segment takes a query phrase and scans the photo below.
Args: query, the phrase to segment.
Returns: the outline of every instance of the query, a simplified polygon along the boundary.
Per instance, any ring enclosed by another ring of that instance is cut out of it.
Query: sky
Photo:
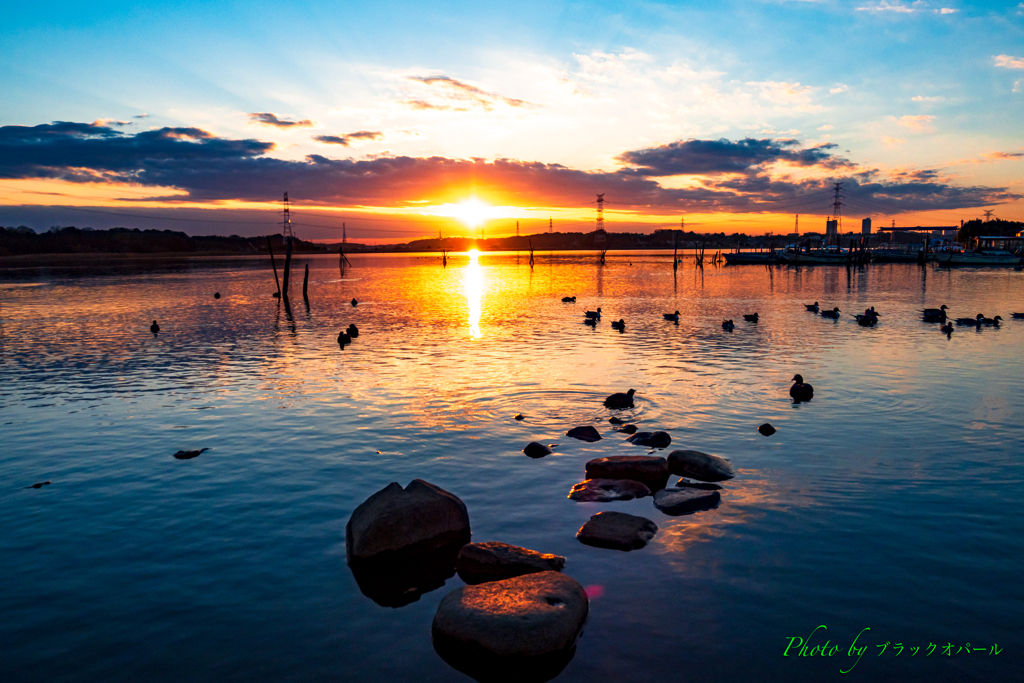
[[[1000,218],[1024,221],[1024,2],[801,0],[654,2],[243,2],[185,3],[154,0],[144,4],[59,2],[6,8],[0,57],[0,225],[160,228],[199,234],[259,235],[274,232],[283,193],[288,191],[299,237],[336,241],[343,223],[351,241],[399,241],[437,235],[505,235],[523,232],[594,230],[597,194],[604,194],[606,227],[614,232],[679,227],[702,232],[789,233],[800,216],[800,232],[821,231],[833,208],[835,183],[841,183],[843,230],[859,230],[862,217],[878,226],[955,225],[991,210]]]

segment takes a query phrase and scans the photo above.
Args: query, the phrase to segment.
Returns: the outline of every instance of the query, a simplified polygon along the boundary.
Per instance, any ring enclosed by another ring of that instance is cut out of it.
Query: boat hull
[[[936,257],[939,264],[945,266],[1015,266],[1021,264],[1024,260],[1020,256],[1007,252],[963,252],[959,253],[941,254]]]

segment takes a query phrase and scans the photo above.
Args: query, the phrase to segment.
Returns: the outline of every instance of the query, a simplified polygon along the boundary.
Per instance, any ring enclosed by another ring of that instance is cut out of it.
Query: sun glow
[[[448,206],[449,215],[460,220],[471,228],[476,228],[493,216],[494,208],[475,198],[457,204]]]

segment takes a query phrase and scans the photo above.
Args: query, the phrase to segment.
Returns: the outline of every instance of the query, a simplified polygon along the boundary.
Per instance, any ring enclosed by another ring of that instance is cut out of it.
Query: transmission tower
[[[346,225],[343,221],[343,232],[342,245],[346,245],[347,243],[347,238]]]
[[[985,217],[984,220],[987,222],[992,220],[993,216],[993,210],[986,210],[983,212]]]
[[[283,198],[283,220],[282,224],[283,232],[283,236],[287,239],[294,237],[290,215],[290,206],[288,194],[286,191]]]
[[[600,231],[604,230],[604,218],[603,214],[604,194],[598,194],[596,202],[597,203],[597,207],[596,230]]]
[[[798,237],[799,235],[799,214],[796,214],[795,223],[795,233]]]
[[[553,233],[553,221],[551,217],[549,217],[549,234]]]
[[[517,221],[516,224],[516,235],[517,239],[520,235],[519,228],[519,221]]]
[[[841,231],[841,207],[845,205],[841,201],[842,198],[846,198],[841,195],[842,183],[834,183],[833,219],[836,223],[837,236]]]

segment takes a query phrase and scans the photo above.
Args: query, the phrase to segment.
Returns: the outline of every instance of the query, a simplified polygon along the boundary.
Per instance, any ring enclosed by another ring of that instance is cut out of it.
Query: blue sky
[[[491,220],[532,219],[552,213],[581,223],[591,192],[608,185],[612,224],[661,226],[683,213],[708,229],[762,231],[787,229],[794,211],[823,217],[828,207],[816,199],[834,179],[850,183],[850,213],[903,224],[951,224],[993,208],[998,216],[1024,220],[1024,3],[892,2],[883,1],[643,3],[251,3],[48,4],[44,9],[8,8],[0,41],[0,126],[15,143],[0,149],[14,163],[0,164],[0,224],[84,223],[56,206],[134,207],[172,215],[174,210],[237,211],[262,207],[260,198],[206,178],[203,191],[150,158],[105,165],[91,157],[55,158],[65,148],[48,138],[47,162],[28,161],[43,143],[27,129],[57,121],[96,124],[96,146],[156,129],[199,129],[204,133],[164,134],[177,150],[245,140],[274,144],[261,158],[221,159],[219,174],[242,172],[258,187],[268,173],[282,179],[299,202],[349,216],[384,216],[406,226],[422,215],[455,215],[445,210],[475,195],[496,207]],[[379,177],[379,186],[353,194],[329,189],[356,173]],[[629,165],[629,159],[672,156],[675,175]],[[744,168],[735,163],[754,148],[742,140],[762,141],[756,149],[772,151]],[[486,164],[498,158],[521,165],[501,173]],[[390,159],[416,159],[398,176]],[[431,158],[449,160],[441,183]],[[791,151],[818,149],[814,164]],[[577,174],[578,200],[566,168]],[[731,145],[681,144],[725,140]]]

